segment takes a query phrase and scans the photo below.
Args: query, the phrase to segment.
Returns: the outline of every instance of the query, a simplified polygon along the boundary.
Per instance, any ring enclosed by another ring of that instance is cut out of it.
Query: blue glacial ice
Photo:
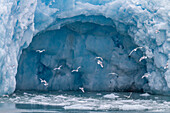
[[[0,95],[13,93],[16,90],[34,90],[38,91],[61,90],[79,90],[79,87],[83,87],[87,91],[142,91],[155,94],[170,94],[170,64],[170,37],[170,4],[169,0],[92,0],[59,0],[0,0]],[[133,49],[138,47],[144,47],[134,52],[129,57],[129,54]],[[72,72],[72,70],[80,66],[81,67],[78,72]],[[47,81],[48,85],[44,86],[40,79]],[[143,56],[148,57],[140,62],[139,60]],[[44,52],[40,53],[36,50],[45,50]],[[54,69],[62,65],[60,70]],[[102,57],[103,59],[98,59],[95,57]],[[143,75],[148,75],[148,77],[143,77]]]

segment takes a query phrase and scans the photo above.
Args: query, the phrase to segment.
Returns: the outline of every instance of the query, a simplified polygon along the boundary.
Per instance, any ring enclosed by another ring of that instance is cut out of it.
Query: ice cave
[[[11,94],[16,90],[52,91],[58,91],[62,90],[67,91],[75,91],[79,90],[79,87],[83,87],[86,91],[100,91],[119,92],[123,91],[140,92],[147,92],[153,94],[157,94],[170,95],[170,11],[170,2],[167,0],[148,0],[141,1],[137,0],[58,0],[0,0],[0,95]],[[46,85],[42,84],[42,80],[46,81]]]

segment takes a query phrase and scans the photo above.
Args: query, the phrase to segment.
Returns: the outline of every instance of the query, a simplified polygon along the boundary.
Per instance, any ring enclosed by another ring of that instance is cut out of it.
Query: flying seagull
[[[103,61],[103,58],[101,57],[95,57],[95,59],[101,59],[99,60]]]
[[[145,59],[149,58],[146,56],[144,56],[140,58],[139,61],[140,62],[144,59]]]
[[[119,75],[116,73],[109,73],[109,75]]]
[[[129,98],[131,97],[132,93],[132,91],[129,96],[125,95],[124,96],[124,97]]]
[[[168,67],[168,61],[166,65],[164,68],[165,69],[169,68]]]
[[[83,87],[79,87],[80,90],[84,93],[85,92]]]
[[[157,30],[155,32],[156,34],[160,32],[161,31]]]
[[[9,95],[3,95],[3,97],[9,97]]]
[[[61,64],[58,68],[54,68],[53,70],[60,70],[62,66]]]
[[[133,49],[128,56],[130,57],[132,53],[138,50],[139,49],[145,48],[143,47],[138,47],[134,49]]]
[[[97,64],[99,64],[103,69],[103,65],[101,61],[99,60],[98,59]]]
[[[145,77],[149,77],[151,75],[149,73],[145,73],[142,77],[142,79]]]
[[[47,86],[49,84],[44,80],[43,80],[40,78],[41,83],[44,83],[44,86]]]
[[[72,70],[71,72],[78,72],[81,67],[80,65],[76,70]]]
[[[35,51],[41,53],[45,51],[45,49],[41,50],[37,50]]]

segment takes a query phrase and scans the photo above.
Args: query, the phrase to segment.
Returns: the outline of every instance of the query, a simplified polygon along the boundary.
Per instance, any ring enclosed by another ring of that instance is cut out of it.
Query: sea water
[[[47,113],[54,112],[61,113],[65,112],[78,113],[104,113],[102,112],[111,113],[139,113],[150,112],[154,113],[157,112],[164,113],[169,113],[170,111],[170,98],[167,96],[155,95],[151,95],[146,93],[142,93],[118,92],[86,92],[84,93],[80,91],[75,92],[71,91],[67,92],[60,91],[56,92],[44,92],[24,91],[16,91],[16,92],[9,96],[0,97],[0,113],[22,113],[24,112],[35,113],[49,112]]]

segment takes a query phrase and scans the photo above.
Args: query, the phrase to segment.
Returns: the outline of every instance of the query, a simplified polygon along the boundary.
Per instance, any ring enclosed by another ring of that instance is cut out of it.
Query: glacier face
[[[170,64],[170,15],[169,0],[147,0],[143,1],[133,0],[92,0],[62,0],[58,1],[54,0],[1,0],[0,3],[0,65],[0,95],[7,94],[11,94],[15,89],[30,90],[76,90],[80,87],[84,87],[86,90],[95,91],[142,91],[158,94],[170,94],[170,69],[168,64]],[[145,47],[131,54],[131,58],[127,56],[135,47]],[[99,56],[102,57],[103,68],[97,62],[98,60],[94,58]],[[49,83],[47,88],[40,82],[40,78],[45,80]],[[81,65],[81,67],[78,73],[71,71]],[[147,58],[141,62],[138,61],[143,56],[147,56]],[[53,69],[61,65],[62,66],[61,70],[55,70]],[[148,77],[143,79],[141,77],[147,73],[148,73]],[[35,51],[45,49],[45,52],[41,53]],[[118,73],[116,76],[108,73]]]

